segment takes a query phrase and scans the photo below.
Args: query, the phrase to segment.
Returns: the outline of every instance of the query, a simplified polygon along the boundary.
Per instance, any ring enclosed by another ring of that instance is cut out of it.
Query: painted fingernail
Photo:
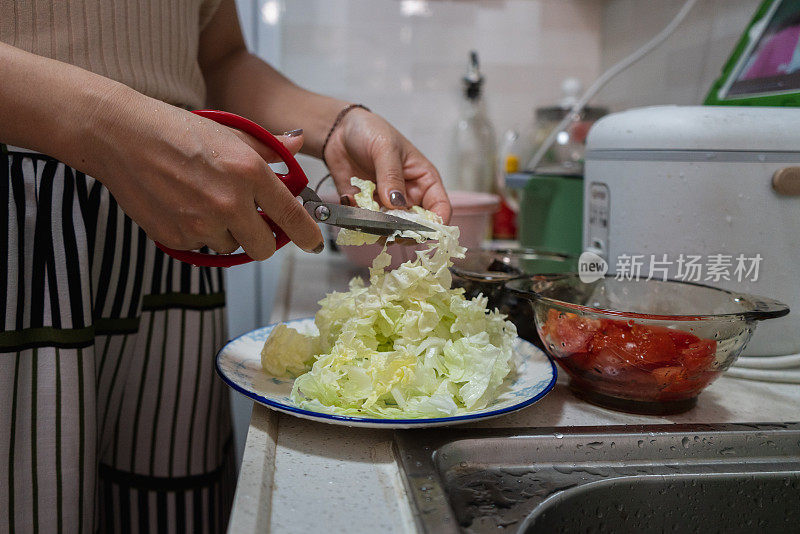
[[[340,198],[340,204],[345,206],[349,206],[351,205],[350,198],[346,195],[342,195]]]
[[[287,137],[297,137],[303,134],[303,130],[304,129],[300,128],[299,129],[295,129],[290,131],[285,132],[283,135]]]
[[[406,206],[406,200],[403,194],[399,191],[394,191],[390,192],[389,196],[391,204],[394,206],[401,207]]]
[[[315,254],[320,254],[324,249],[324,241],[321,241],[318,246],[314,249],[311,251]]]

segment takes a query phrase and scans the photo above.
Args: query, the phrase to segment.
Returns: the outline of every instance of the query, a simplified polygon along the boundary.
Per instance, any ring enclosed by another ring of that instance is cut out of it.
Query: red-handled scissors
[[[308,187],[308,178],[289,150],[273,135],[257,124],[245,118],[228,112],[212,110],[198,110],[194,113],[229,127],[238,129],[254,137],[274,151],[287,166],[288,172],[284,174],[276,173],[277,176],[295,197],[301,197],[305,209],[315,221],[383,236],[390,236],[399,230],[404,231],[431,232],[430,228],[402,218],[371,210],[323,202],[314,190]],[[229,267],[253,261],[247,254],[209,254],[192,251],[175,250],[156,242],[157,246],[167,254],[181,261],[198,266]],[[276,250],[287,244],[290,240],[286,233],[263,213],[258,211],[272,229],[276,242]]]

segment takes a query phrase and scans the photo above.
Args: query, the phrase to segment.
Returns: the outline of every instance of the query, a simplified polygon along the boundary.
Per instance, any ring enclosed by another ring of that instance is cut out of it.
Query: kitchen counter
[[[326,532],[371,533],[415,532],[414,520],[392,452],[392,430],[354,428],[318,423],[275,412],[256,404],[253,411],[229,529],[233,533],[267,532]],[[542,401],[517,412],[476,424],[459,425],[465,427],[539,427],[629,424],[756,422],[797,421],[800,417],[800,387],[792,384],[762,383],[723,376],[700,395],[697,406],[687,413],[671,416],[647,416],[619,413],[588,404],[572,397],[563,378],[559,378],[557,385]],[[367,272],[353,267],[340,255],[327,251],[316,257],[294,250],[287,258],[272,322],[315,315],[318,300],[331,290],[345,290],[350,277]]]

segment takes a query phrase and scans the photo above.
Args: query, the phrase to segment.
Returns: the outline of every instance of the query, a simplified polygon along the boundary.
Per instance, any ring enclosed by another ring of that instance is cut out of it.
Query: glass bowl
[[[519,336],[543,349],[543,345],[536,330],[532,310],[526,301],[504,287],[507,281],[543,273],[577,272],[577,257],[525,248],[512,248],[510,249],[472,249],[467,252],[465,258],[455,260],[451,270],[453,277],[453,287],[463,287],[467,298],[473,298],[481,294],[488,298],[488,309],[497,309],[511,320],[517,328]]]
[[[546,350],[570,377],[570,387],[578,396],[596,404],[637,413],[678,413],[694,406],[698,394],[732,364],[741,353],[753,334],[757,321],[784,316],[790,311],[786,305],[771,299],[733,292],[688,282],[648,280],[618,280],[612,276],[606,276],[594,282],[583,283],[577,275],[559,275],[551,277],[528,277],[506,283],[508,290],[525,299],[531,308],[537,330]]]

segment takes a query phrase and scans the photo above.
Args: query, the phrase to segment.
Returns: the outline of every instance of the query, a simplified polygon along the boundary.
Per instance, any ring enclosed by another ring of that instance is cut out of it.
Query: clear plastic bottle
[[[458,120],[456,124],[453,145],[451,154],[453,175],[449,185],[452,189],[490,193],[494,190],[496,166],[496,143],[494,129],[488,117],[485,104],[482,98],[482,86],[485,80],[480,71],[477,52],[471,51],[467,74],[463,77],[464,95]]]

